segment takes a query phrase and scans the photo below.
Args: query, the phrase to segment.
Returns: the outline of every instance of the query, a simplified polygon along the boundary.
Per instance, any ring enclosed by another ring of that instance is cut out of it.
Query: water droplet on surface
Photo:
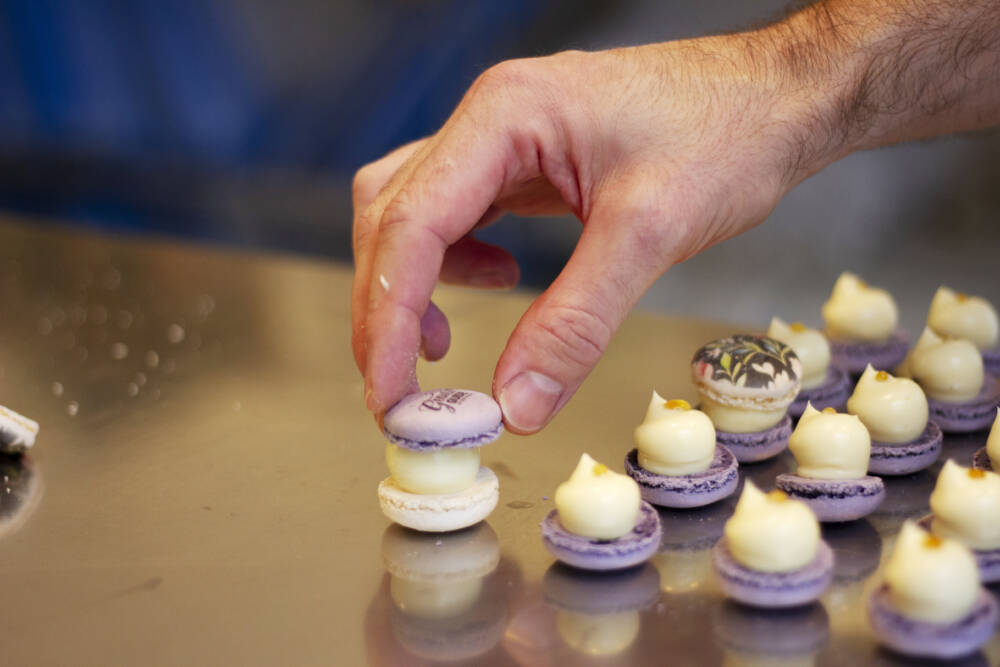
[[[77,415],[79,411],[79,403],[76,401],[70,401],[67,405],[66,409],[67,413],[71,418]]]
[[[146,354],[145,359],[145,363],[149,368],[154,369],[159,366],[159,356],[157,352],[153,350],[149,350]]]
[[[52,390],[53,396],[57,397],[61,397],[64,392],[64,388],[62,384],[57,381],[52,384]]]
[[[216,303],[212,295],[199,295],[196,307],[196,311],[202,321],[204,321],[207,317],[213,313],[216,307]]]
[[[140,387],[145,386],[147,380],[147,376],[142,372],[137,372],[135,378],[136,384]]]
[[[132,325],[134,318],[133,314],[126,310],[120,310],[116,317],[117,326],[121,329],[128,329]]]
[[[168,341],[173,344],[178,344],[184,341],[185,336],[185,332],[184,328],[177,324],[171,324],[166,331],[166,337]]]
[[[110,354],[112,359],[117,360],[123,360],[128,356],[129,350],[126,344],[117,341],[110,346]]]
[[[127,384],[127,393],[129,397],[136,397],[139,392],[139,387],[135,382]]]

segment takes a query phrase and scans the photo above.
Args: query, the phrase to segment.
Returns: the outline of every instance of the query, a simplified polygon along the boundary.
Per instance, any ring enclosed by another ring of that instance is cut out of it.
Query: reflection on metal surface
[[[26,455],[10,455],[0,453],[0,539],[13,534],[25,524],[41,502],[43,494],[43,485],[41,476],[31,459]]]
[[[812,665],[821,649],[828,641],[830,632],[828,615],[822,604],[817,602],[805,606],[781,610],[757,609],[727,601],[718,605],[712,619],[712,628],[715,641],[725,652],[725,665]]]

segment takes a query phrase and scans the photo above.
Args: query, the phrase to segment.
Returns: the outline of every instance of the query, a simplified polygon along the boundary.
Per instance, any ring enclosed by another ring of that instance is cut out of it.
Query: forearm
[[[803,178],[851,152],[899,142],[988,127],[1000,123],[1000,3],[992,0],[826,0],[808,7],[763,30],[742,34],[748,48],[774,61],[785,80],[786,93],[800,101],[801,120],[795,167]]]

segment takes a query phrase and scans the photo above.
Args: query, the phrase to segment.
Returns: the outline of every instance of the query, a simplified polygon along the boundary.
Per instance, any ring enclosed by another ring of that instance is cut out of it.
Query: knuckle
[[[374,165],[370,164],[360,168],[356,173],[352,182],[352,197],[355,208],[360,208],[365,207],[378,195],[378,186],[375,179],[374,172]]]
[[[562,305],[549,308],[546,316],[536,323],[548,340],[547,353],[552,354],[565,363],[587,370],[591,369],[600,359],[611,340],[613,329],[604,318],[586,309],[575,306]]]

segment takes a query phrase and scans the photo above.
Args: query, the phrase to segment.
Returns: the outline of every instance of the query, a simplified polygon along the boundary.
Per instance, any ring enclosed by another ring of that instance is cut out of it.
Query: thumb
[[[524,435],[541,429],[570,398],[598,362],[624,318],[646,290],[670,265],[676,255],[676,245],[663,214],[664,208],[656,205],[656,199],[640,196],[638,206],[635,199],[625,205],[614,202],[603,210],[594,210],[567,265],[550,287],[528,309],[513,332],[496,368],[493,389],[510,430]]]

